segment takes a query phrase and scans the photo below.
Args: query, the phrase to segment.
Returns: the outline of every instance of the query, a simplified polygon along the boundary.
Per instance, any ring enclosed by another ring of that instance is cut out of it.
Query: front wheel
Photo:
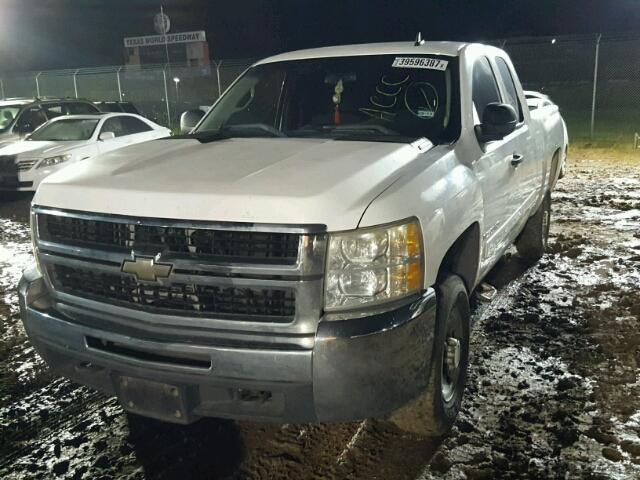
[[[470,315],[467,291],[461,278],[455,275],[450,275],[436,287],[437,298],[436,329],[429,381],[426,391],[420,396],[392,414],[390,418],[391,423],[403,430],[429,436],[442,436],[450,430],[457,416],[461,405],[468,367],[470,326]]]

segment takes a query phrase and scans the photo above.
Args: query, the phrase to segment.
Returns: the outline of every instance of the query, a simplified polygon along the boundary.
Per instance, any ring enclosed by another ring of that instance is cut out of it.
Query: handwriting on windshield
[[[364,114],[373,118],[389,122],[393,121],[396,115],[394,110],[397,104],[404,87],[411,78],[408,74],[404,78],[392,79],[387,75],[383,75],[375,90],[377,92],[369,98],[371,106],[360,108],[359,111]]]

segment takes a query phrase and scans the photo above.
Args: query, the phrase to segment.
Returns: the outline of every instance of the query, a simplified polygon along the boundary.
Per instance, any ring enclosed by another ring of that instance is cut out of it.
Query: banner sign
[[[206,36],[205,31],[192,31],[190,32],[173,33],[164,35],[156,35],[133,37],[128,37],[124,38],[124,46],[127,48],[140,47],[155,46],[167,44],[187,43],[196,42],[206,42]]]

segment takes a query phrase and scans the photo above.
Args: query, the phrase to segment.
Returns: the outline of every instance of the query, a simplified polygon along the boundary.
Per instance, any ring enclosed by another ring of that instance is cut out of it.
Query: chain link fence
[[[521,80],[526,89],[536,90],[548,94],[561,108],[573,139],[592,139],[614,143],[633,144],[636,132],[640,132],[640,37],[590,36],[515,38],[491,42],[506,50],[512,57]],[[251,64],[253,59],[212,61],[208,67],[186,67],[182,65],[155,65],[140,67],[104,67],[27,73],[0,77],[0,94],[3,98],[33,96],[79,97],[96,101],[107,100],[132,101],[144,115],[164,125],[177,126],[180,113],[187,109],[212,104],[231,82]]]
[[[503,48],[509,53],[525,88],[542,92],[550,96],[560,107],[573,139],[588,139],[615,144],[633,144],[636,132],[640,132],[640,37],[591,36],[528,38],[509,39],[494,43]]]
[[[211,105],[228,86],[247,68],[254,62],[250,59],[213,61],[210,66],[187,67],[182,64],[150,65],[139,67],[126,67],[120,66],[33,72],[0,77],[0,98],[29,97],[63,97],[82,98],[94,101],[128,101],[133,103],[142,114],[160,124],[177,127],[181,113],[188,109]]]

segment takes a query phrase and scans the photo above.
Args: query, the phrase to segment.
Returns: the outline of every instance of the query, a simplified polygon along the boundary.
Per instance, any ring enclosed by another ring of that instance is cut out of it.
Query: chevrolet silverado
[[[189,133],[126,148],[95,157],[45,178],[33,199],[31,220],[36,264],[25,272],[19,286],[23,323],[31,341],[52,369],[64,376],[117,397],[127,412],[185,424],[204,416],[277,422],[385,419],[404,429],[439,435],[449,430],[460,408],[468,365],[470,322],[469,297],[508,248],[515,243],[520,255],[533,263],[544,254],[549,230],[552,190],[567,152],[567,131],[558,109],[540,109],[532,115],[512,62],[503,50],[479,44],[419,41],[321,48],[282,54],[258,62],[237,79],[208,111]]]

